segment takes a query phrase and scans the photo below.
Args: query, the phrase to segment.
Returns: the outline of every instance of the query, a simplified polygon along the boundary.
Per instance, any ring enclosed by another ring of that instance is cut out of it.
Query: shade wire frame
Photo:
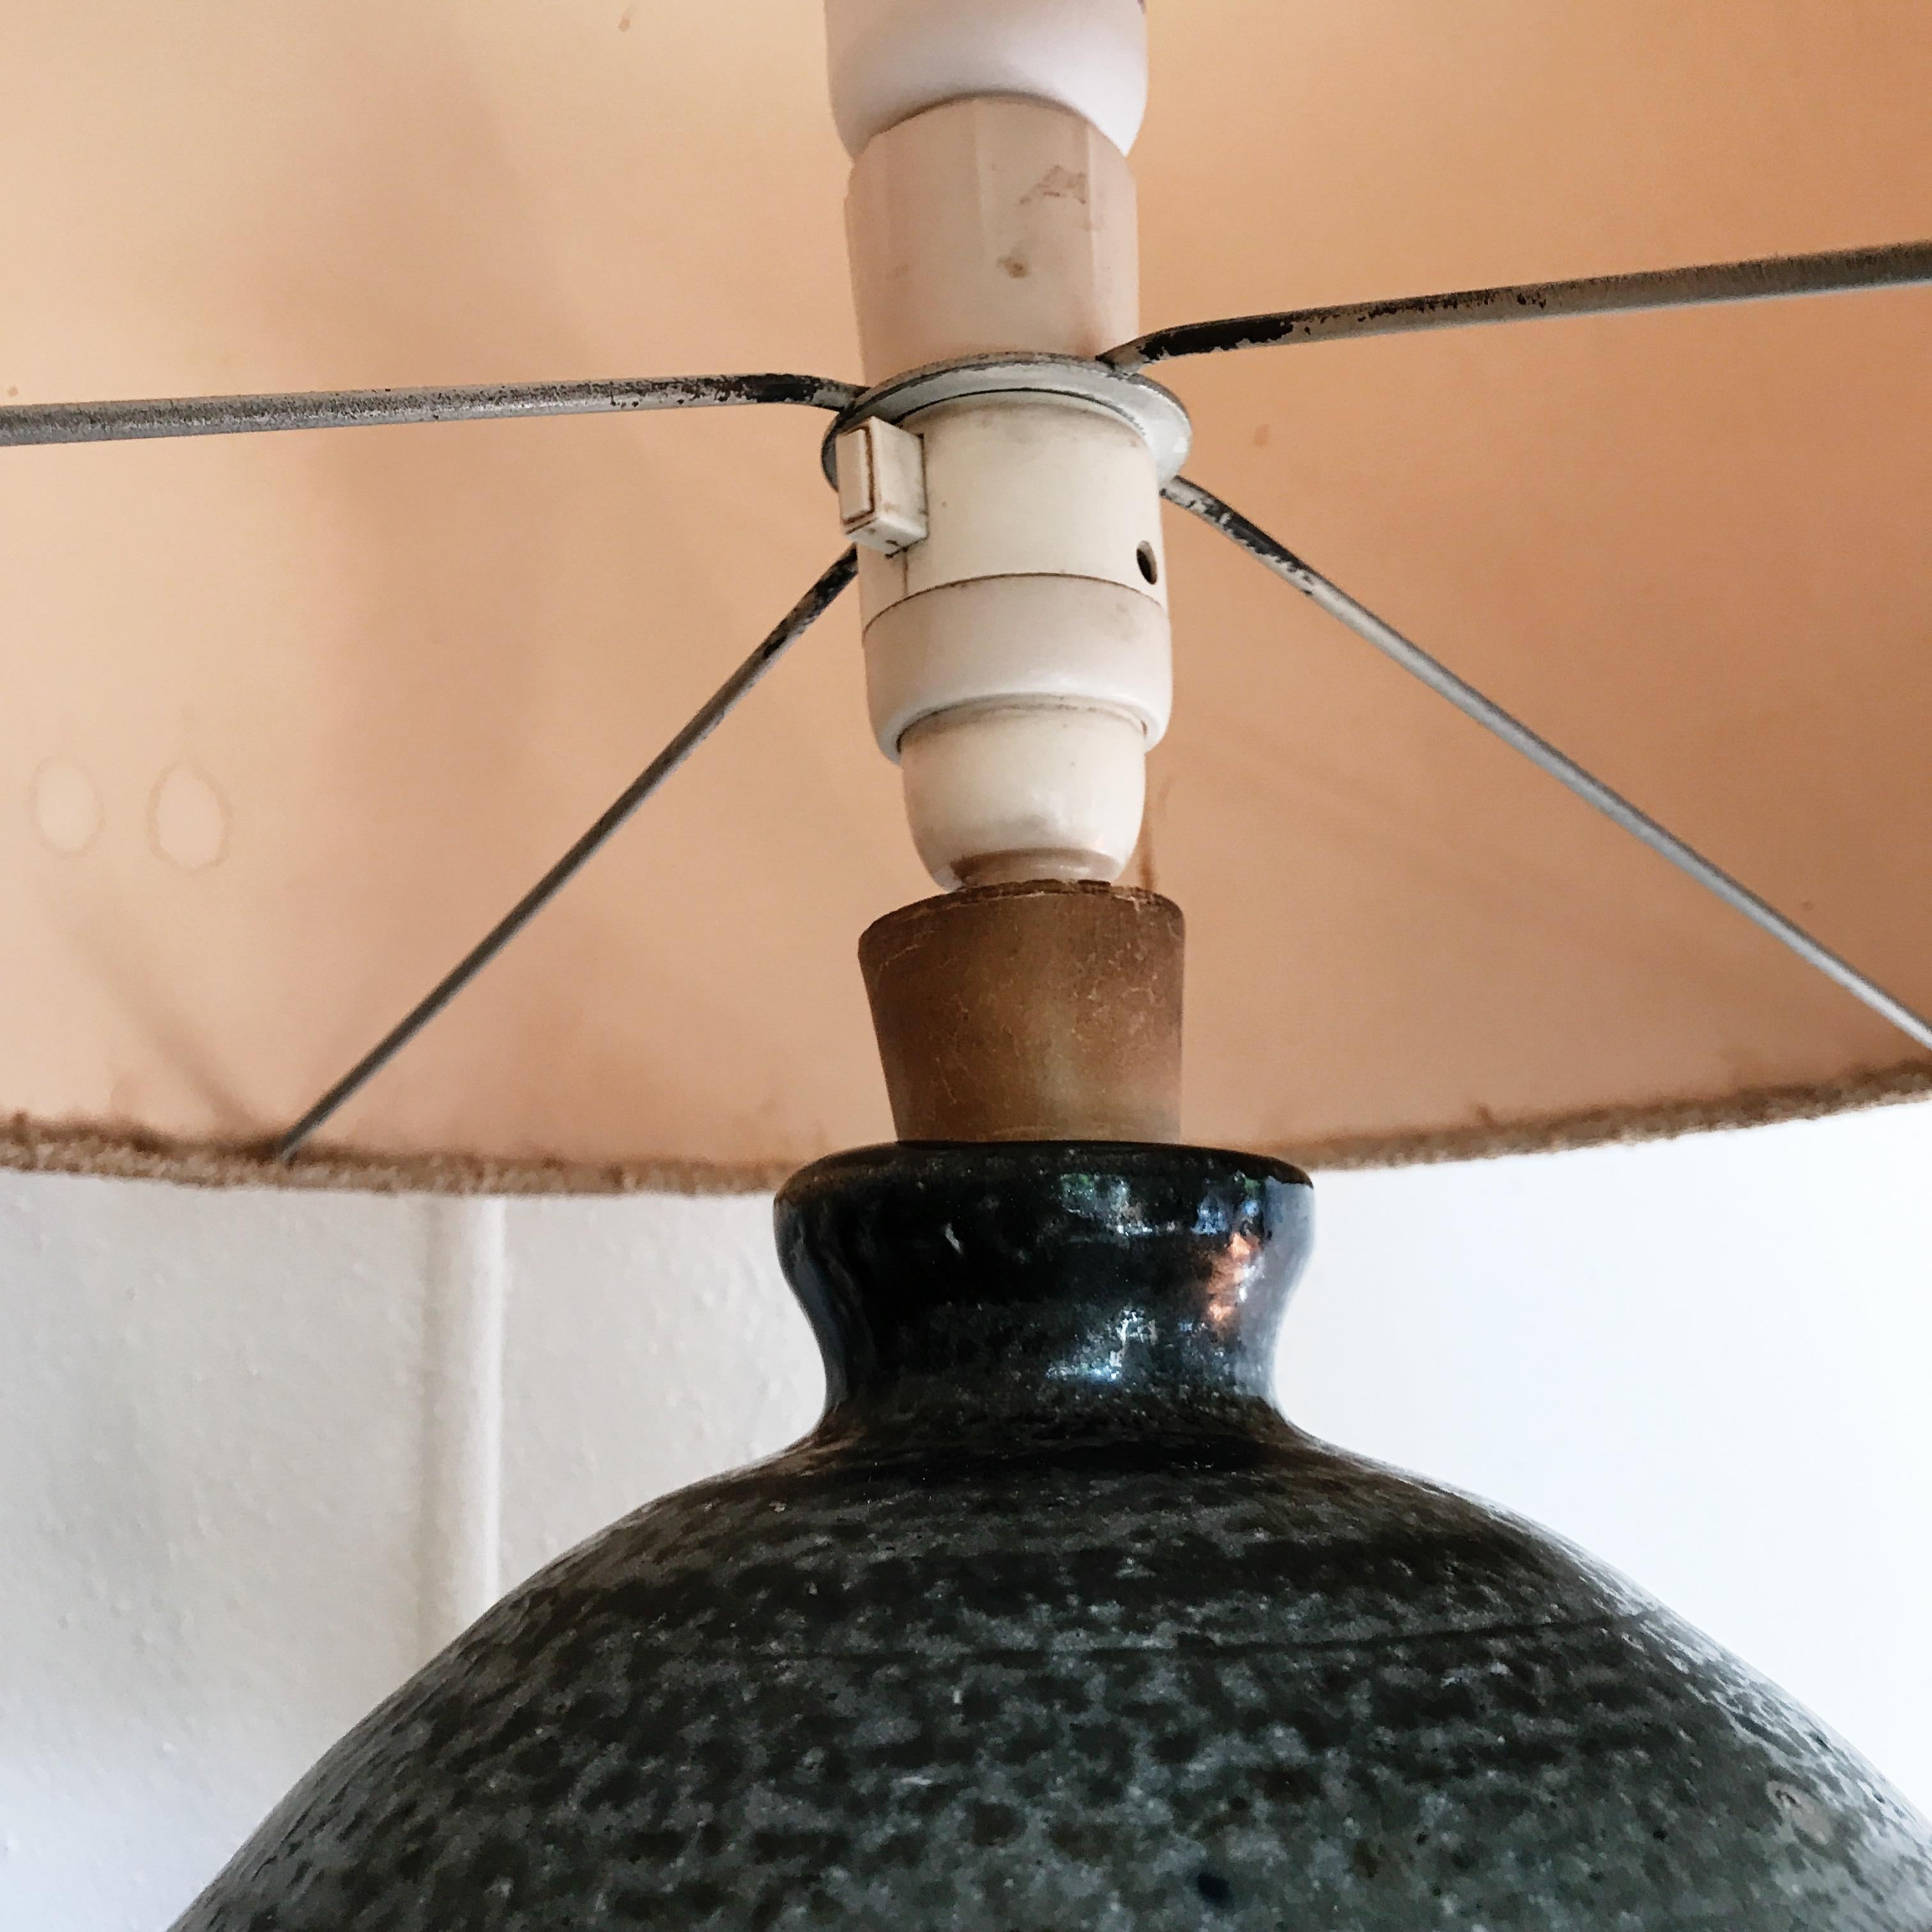
[[[1218,496],[1185,477],[1177,477],[1163,490],[1167,500],[1201,519],[1450,704],[1883,1018],[1921,1046],[1932,1049],[1932,1023],[1778,910],[1775,908],[1375,614]]]
[[[1167,326],[1106,351],[1101,360],[1126,374],[1181,357],[1256,347],[1618,312],[1641,312],[1827,293],[1916,286],[1932,283],[1932,240],[1685,268],[1497,287],[1268,313]]]
[[[856,574],[856,550],[848,546],[658,754],[541,878],[445,976],[292,1125],[274,1142],[269,1150],[278,1160],[290,1160],[309,1138],[433,1021],[544,908],[646,800],[658,789],[850,584]]]
[[[693,376],[51,404],[17,404],[0,406],[0,447],[188,437],[203,436],[754,405],[792,404],[836,412],[848,407],[861,392],[855,386],[817,376],[770,373]]]

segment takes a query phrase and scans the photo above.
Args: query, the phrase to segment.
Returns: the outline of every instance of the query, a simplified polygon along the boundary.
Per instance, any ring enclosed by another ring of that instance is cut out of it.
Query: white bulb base
[[[1147,33],[1144,0],[826,0],[828,66],[834,120],[848,152],[856,156],[878,134],[928,108],[970,96],[1016,96],[1048,101],[1072,110],[1099,128],[1124,153],[1133,144],[1144,112],[1148,86]]]

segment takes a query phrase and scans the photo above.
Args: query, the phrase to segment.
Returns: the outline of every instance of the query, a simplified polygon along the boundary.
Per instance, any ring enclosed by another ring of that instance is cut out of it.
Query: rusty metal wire
[[[1357,602],[1264,530],[1206,489],[1182,476],[1165,488],[1166,500],[1200,518],[1449,703],[1903,1032],[1922,1047],[1932,1048],[1932,1022],[1908,1006],[1736,879]]]
[[[760,404],[792,404],[836,412],[849,406],[861,392],[854,386],[814,376],[771,373],[91,402],[0,406],[0,447]]]
[[[1176,358],[1247,348],[1564,316],[1647,310],[1932,283],[1932,240],[1880,247],[1426,296],[1366,303],[1350,303],[1173,326],[1108,350],[1101,359],[1130,373]]]
[[[848,548],[629,785],[506,915],[404,1017],[273,1144],[270,1151],[277,1160],[289,1160],[308,1138],[432,1021],[548,904],[644,801],[652,796],[853,580],[856,572],[856,551]]]

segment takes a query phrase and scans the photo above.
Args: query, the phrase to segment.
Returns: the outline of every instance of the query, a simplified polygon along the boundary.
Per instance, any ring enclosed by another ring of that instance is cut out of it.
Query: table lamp
[[[826,1353],[826,1415],[794,1450],[642,1510],[517,1588],[322,1760],[180,1922],[187,1932],[644,1927],[1715,1927],[1912,1932],[1932,1922],[1932,1838],[1868,1768],[1775,1689],[1580,1552],[1492,1508],[1313,1442],[1272,1407],[1274,1331],[1311,1238],[1310,1167],[1474,1156],[1794,1117],[1922,1093],[1932,1078],[1927,302],[1926,22],[1666,7],[1166,5],[1127,0],[828,0],[825,10],[485,4],[426,20],[355,1],[320,20],[220,4],[183,22],[88,14],[20,23],[52,72],[4,130],[23,189],[0,434],[0,462],[16,657],[0,1156],[17,1166],[220,1184],[519,1192],[780,1186],[778,1252]]]

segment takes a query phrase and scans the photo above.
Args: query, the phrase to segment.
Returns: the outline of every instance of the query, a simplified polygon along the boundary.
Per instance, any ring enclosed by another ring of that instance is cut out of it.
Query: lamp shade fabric
[[[772,407],[0,451],[0,1106],[8,1160],[182,1177],[508,1187],[755,1184],[888,1127],[854,944],[870,920],[928,891],[868,724],[854,604],[838,605],[555,904],[286,1170],[248,1151],[297,1115],[526,889],[788,608],[841,545],[814,410]],[[0,401],[772,370],[858,376],[840,209],[849,164],[828,112],[819,9],[779,0],[705,8],[623,0],[486,0],[458,9],[4,4],[13,92],[0,130],[10,230],[0,260]],[[1910,1004],[1932,1010],[1932,291],[1905,290],[1252,350],[1156,369],[1194,418],[1190,472]],[[1177,899],[1189,918],[1186,1134],[1318,1163],[1524,1147],[1822,1108],[1932,1086],[1932,1059],[1186,518],[1167,530],[1177,688],[1131,882]],[[1172,1],[1151,9],[1153,93],[1137,148],[1144,322],[1903,240],[1932,233],[1932,13],[1917,4],[1684,8],[1668,1]]]

